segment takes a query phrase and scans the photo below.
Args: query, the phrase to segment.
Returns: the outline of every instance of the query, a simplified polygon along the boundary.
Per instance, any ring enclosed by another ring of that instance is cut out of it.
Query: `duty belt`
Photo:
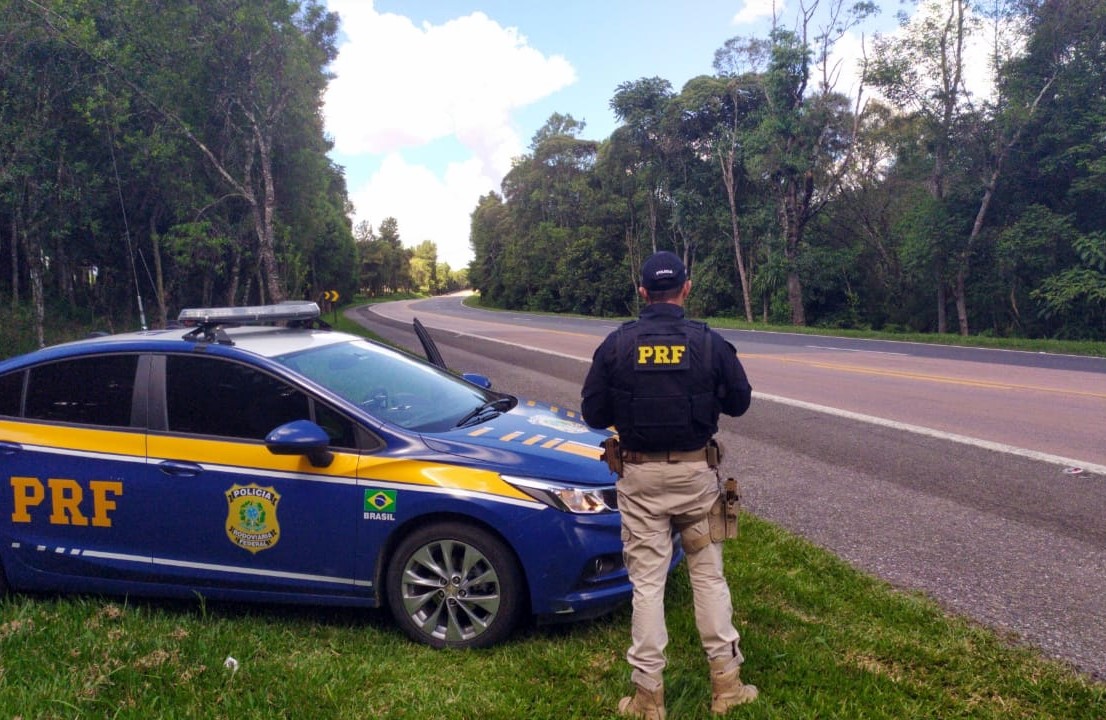
[[[707,447],[695,450],[685,451],[666,451],[650,452],[626,450],[622,450],[622,460],[626,463],[637,464],[655,462],[666,462],[670,463],[703,461],[707,461]]]

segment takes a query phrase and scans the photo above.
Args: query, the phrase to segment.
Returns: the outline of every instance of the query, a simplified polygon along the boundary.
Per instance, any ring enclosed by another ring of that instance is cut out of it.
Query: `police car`
[[[503,641],[523,620],[581,618],[604,613],[626,600],[632,591],[622,562],[614,477],[598,459],[603,434],[588,429],[573,412],[493,391],[485,378],[459,376],[396,350],[325,327],[314,302],[182,311],[182,328],[126,333],[59,345],[0,362],[0,590],[82,592],[375,607],[386,604],[408,636],[435,647],[480,647]]]

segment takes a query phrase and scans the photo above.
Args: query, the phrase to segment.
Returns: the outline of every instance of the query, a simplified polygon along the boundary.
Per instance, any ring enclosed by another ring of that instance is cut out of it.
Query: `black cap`
[[[664,291],[682,287],[686,279],[686,271],[684,265],[678,256],[669,251],[660,251],[649,257],[642,266],[642,276],[641,285],[646,291],[653,292]]]

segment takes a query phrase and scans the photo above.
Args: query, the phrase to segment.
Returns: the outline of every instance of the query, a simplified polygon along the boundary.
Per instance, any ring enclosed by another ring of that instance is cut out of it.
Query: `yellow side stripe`
[[[383,456],[335,452],[332,464],[325,468],[313,467],[305,456],[274,456],[262,443],[236,442],[119,431],[111,431],[0,421],[0,437],[6,441],[38,446],[45,452],[81,452],[107,458],[116,455],[131,462],[158,461],[162,459],[182,460],[236,474],[288,474],[331,482],[368,483],[376,480],[484,494],[531,502],[532,498],[503,481],[498,472]]]
[[[128,455],[142,458],[146,457],[146,432],[135,430],[121,430],[117,431],[21,422],[0,421],[0,438],[8,442],[48,447],[52,448],[101,454]]]

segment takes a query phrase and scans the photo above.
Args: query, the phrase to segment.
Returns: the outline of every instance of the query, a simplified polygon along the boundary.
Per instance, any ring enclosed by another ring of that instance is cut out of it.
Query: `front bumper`
[[[550,509],[542,513],[555,513],[542,518],[543,522],[525,523],[525,537],[512,541],[519,553],[530,591],[532,611],[540,623],[565,622],[592,618],[609,613],[630,600],[632,596],[632,587],[622,558],[621,519],[618,513],[590,516],[573,515]],[[674,534],[670,572],[684,558],[678,535]]]

